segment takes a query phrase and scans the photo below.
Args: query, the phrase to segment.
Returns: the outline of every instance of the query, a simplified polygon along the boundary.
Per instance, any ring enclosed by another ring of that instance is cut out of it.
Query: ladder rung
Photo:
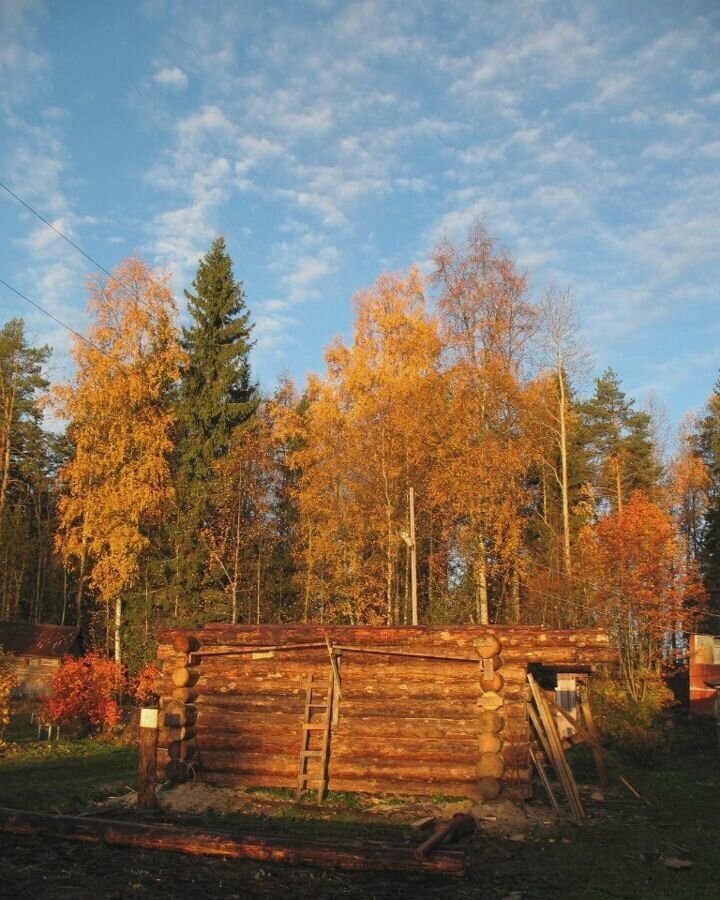
[[[323,758],[323,751],[302,751],[301,756],[305,758]]]
[[[325,729],[325,724],[308,724],[303,724],[303,729],[307,731],[320,731]]]
[[[308,708],[313,708],[317,709],[319,708],[326,709],[327,707],[327,703],[309,703],[308,705],[307,703]]]

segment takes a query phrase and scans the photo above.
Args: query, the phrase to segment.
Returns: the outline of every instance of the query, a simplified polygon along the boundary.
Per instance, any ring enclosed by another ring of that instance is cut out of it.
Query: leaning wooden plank
[[[528,673],[527,679],[530,686],[535,704],[547,737],[547,741],[551,752],[551,760],[554,768],[562,784],[569,801],[571,809],[575,817],[579,820],[584,818],[585,814],[573,775],[565,757],[561,744],[555,721],[550,712],[544,696],[540,690],[531,673]]]
[[[530,758],[540,778],[542,784],[555,812],[559,817],[562,815],[560,807],[551,785],[544,767],[537,758],[532,747],[529,747]]]
[[[596,734],[594,736],[582,726],[566,711],[548,697],[547,702],[563,716],[585,739],[600,759],[606,758],[613,762],[612,757],[604,747],[599,743]],[[621,771],[618,775],[620,782],[638,799],[642,802],[651,807],[653,804],[646,798],[641,795]]]
[[[592,739],[591,746],[596,767],[602,787],[606,787],[608,782],[603,756],[600,747],[599,737],[595,725],[589,698],[585,687],[584,686],[579,689],[579,697],[580,707],[585,723],[585,728]]]
[[[331,844],[319,841],[277,836],[242,835],[202,829],[74,816],[53,815],[4,808],[0,808],[0,830],[18,834],[30,834],[84,842],[103,842],[112,845],[269,862],[357,870],[375,870],[422,871],[461,876],[466,871],[466,854],[462,851],[441,851],[429,858],[417,859],[412,847],[380,841],[335,841]]]

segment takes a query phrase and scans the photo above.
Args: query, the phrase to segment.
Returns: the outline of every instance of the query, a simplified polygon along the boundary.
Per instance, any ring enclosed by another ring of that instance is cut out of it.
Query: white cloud
[[[188,85],[188,80],[187,76],[183,70],[176,66],[161,67],[154,75],[154,81],[161,86],[181,91],[186,89]]]
[[[261,311],[254,319],[254,335],[257,351],[276,351],[289,344],[296,342],[293,333],[299,324],[296,318],[268,310],[268,302],[259,305]]]

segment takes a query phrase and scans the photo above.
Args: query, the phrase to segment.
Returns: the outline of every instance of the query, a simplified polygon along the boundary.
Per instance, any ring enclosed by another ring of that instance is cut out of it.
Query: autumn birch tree
[[[74,382],[56,388],[57,413],[68,420],[73,454],[59,474],[63,490],[59,508],[60,524],[56,544],[67,565],[80,565],[87,558],[90,586],[99,600],[114,606],[114,656],[121,660],[122,594],[137,584],[141,561],[150,544],[149,530],[160,521],[172,497],[169,458],[174,417],[168,393],[177,378],[181,355],[176,324],[176,308],[166,277],[156,277],[142,260],[130,257],[118,266],[112,278],[89,280],[89,311],[94,320],[87,333],[87,341],[76,337],[72,351],[76,369]]]
[[[544,357],[544,367],[548,376],[547,388],[538,395],[545,401],[538,411],[544,428],[549,431],[556,455],[547,455],[542,462],[550,471],[560,493],[562,528],[562,548],[563,570],[569,577],[572,572],[571,531],[571,504],[569,475],[570,431],[577,430],[577,417],[571,403],[571,390],[569,379],[586,374],[588,367],[588,355],[580,340],[575,300],[570,290],[560,291],[551,286],[545,292],[540,309],[541,320],[540,341]]]
[[[438,446],[442,461],[436,470],[436,493],[447,497],[454,507],[452,511],[467,577],[474,595],[474,620],[487,625],[491,617],[490,582],[493,576],[496,582],[495,612],[508,605],[511,619],[519,618],[519,568],[523,526],[522,511],[525,501],[525,476],[529,463],[529,448],[525,441],[523,368],[527,343],[535,327],[536,312],[527,295],[527,282],[509,255],[500,250],[482,224],[476,223],[461,248],[445,240],[436,248],[434,282],[439,288],[438,306],[446,365],[447,403],[443,439]]]
[[[405,276],[382,275],[374,286],[355,297],[357,317],[351,346],[337,340],[326,353],[327,377],[310,381],[307,394],[307,407],[302,417],[302,437],[293,460],[300,474],[297,497],[304,543],[304,575],[318,599],[322,599],[322,612],[352,621],[399,623],[406,620],[408,612],[405,596],[408,571],[401,532],[407,529],[407,490],[412,484],[421,504],[428,502],[428,443],[433,433],[434,401],[439,384],[439,339],[436,323],[426,310],[422,281],[417,269]]]

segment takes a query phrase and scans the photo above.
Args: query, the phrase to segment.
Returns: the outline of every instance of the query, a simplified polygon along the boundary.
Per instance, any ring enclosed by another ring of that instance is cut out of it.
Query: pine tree
[[[194,595],[201,589],[209,553],[201,535],[213,513],[216,478],[215,464],[227,454],[234,429],[251,421],[259,401],[257,389],[251,380],[249,354],[253,344],[251,340],[252,327],[242,285],[234,278],[231,259],[223,238],[219,236],[199,264],[191,292],[185,291],[192,325],[183,329],[182,344],[187,356],[182,375],[177,405],[179,436],[177,457],[178,503],[178,522],[174,541],[176,561],[175,590],[185,596]]]
[[[609,367],[601,377],[595,380],[595,394],[580,407],[583,423],[585,441],[593,460],[598,498],[621,512],[624,502],[634,490],[641,490],[652,496],[656,488],[661,472],[655,457],[651,434],[651,416],[634,408],[634,400],[626,398],[616,373]]]

